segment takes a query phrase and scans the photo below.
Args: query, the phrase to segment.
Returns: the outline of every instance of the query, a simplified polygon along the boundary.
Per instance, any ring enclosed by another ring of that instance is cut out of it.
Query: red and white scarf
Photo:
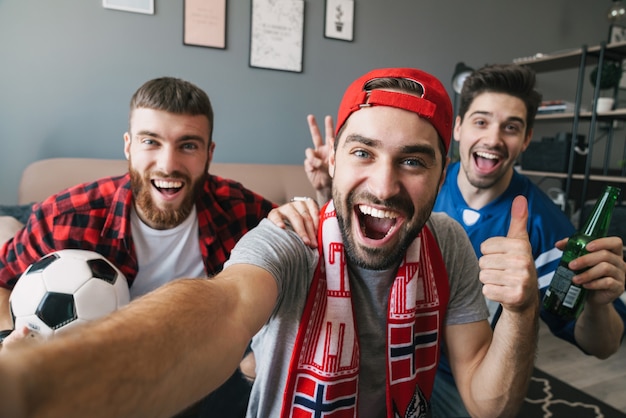
[[[319,246],[320,258],[307,298],[292,356],[283,403],[281,417],[286,418],[314,417],[335,418],[357,417],[359,366],[360,357],[358,336],[352,303],[349,278],[344,247],[332,200],[320,210]],[[449,285],[445,267],[440,251],[432,234],[425,225],[420,234],[409,247],[399,268],[389,294],[387,324],[386,417],[425,417],[439,358],[439,342],[449,296]]]

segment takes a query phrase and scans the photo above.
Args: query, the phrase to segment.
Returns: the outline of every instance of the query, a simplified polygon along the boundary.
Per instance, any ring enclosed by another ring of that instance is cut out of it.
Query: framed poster
[[[353,41],[354,29],[354,0],[326,0],[325,7],[325,25],[324,36],[327,38],[337,39],[347,41]]]
[[[295,72],[302,72],[303,60],[304,0],[251,0],[252,4],[251,23],[250,58],[250,66],[254,67]]]
[[[103,7],[105,8],[125,11],[146,14],[154,14],[154,0],[103,0]]]
[[[184,23],[183,44],[224,49],[226,48],[226,0],[184,0]]]

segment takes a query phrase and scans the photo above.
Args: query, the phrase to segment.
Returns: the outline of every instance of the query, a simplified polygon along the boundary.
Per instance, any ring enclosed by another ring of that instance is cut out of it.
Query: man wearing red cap
[[[463,228],[446,216],[431,213],[444,173],[452,126],[452,107],[446,91],[437,78],[416,69],[377,69],[357,79],[347,90],[339,107],[336,140],[329,158],[333,199],[320,210],[318,249],[311,249],[294,233],[265,220],[238,243],[223,271],[210,281],[189,279],[170,283],[145,296],[107,318],[41,346],[19,352],[8,351],[0,359],[0,382],[12,381],[11,392],[0,392],[0,402],[14,417],[45,412],[53,416],[170,416],[217,386],[234,371],[250,338],[258,362],[247,416],[278,417],[324,416],[343,417],[426,417],[441,345],[445,346],[462,397],[473,416],[514,416],[524,397],[532,370],[537,334],[538,306],[536,275],[526,229],[527,210],[524,197],[514,200],[508,235],[485,241],[479,266]],[[492,333],[483,294],[503,304],[502,325]],[[142,352],[141,360],[121,347],[133,347],[132,353]]]
[[[509,209],[514,198],[519,195],[525,196],[528,203],[528,231],[538,276],[538,288],[542,298],[557,266],[567,239],[575,230],[569,219],[530,179],[516,172],[513,167],[519,156],[531,141],[535,117],[542,95],[535,89],[536,75],[530,68],[512,64],[497,64],[485,66],[473,72],[465,81],[459,100],[459,113],[455,120],[454,138],[459,144],[460,161],[448,166],[445,180],[433,208],[434,212],[444,212],[464,226],[478,258],[483,254],[481,244],[490,237],[505,234],[509,227]],[[583,312],[577,320],[564,320],[543,310],[539,313],[554,335],[579,347],[583,353],[602,359],[608,357],[619,349],[626,326],[626,308],[619,296],[623,294],[626,264],[622,258],[623,243],[621,237],[614,236],[595,240],[590,254],[577,260],[575,270],[586,269],[576,278],[590,290]],[[469,415],[456,388],[455,379],[444,355],[441,360],[431,400],[435,415],[442,417],[464,417]],[[324,202],[329,199],[330,179],[326,165],[328,146],[324,144],[314,116],[309,116],[308,121],[315,149],[311,148],[306,151],[305,168],[313,185],[318,191],[318,201]],[[487,299],[492,327],[495,327],[500,315],[500,303]],[[326,140],[328,144],[333,142],[332,117],[325,118]]]

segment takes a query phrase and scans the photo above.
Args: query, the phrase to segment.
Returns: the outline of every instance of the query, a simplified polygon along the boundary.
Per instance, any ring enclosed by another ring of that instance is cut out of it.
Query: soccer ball
[[[73,249],[68,249],[51,253],[29,266],[17,282],[9,298],[10,309],[15,329],[21,329],[24,325],[36,334],[47,337],[81,323],[99,318],[129,303],[130,296],[126,278],[118,269],[101,255],[92,251]]]

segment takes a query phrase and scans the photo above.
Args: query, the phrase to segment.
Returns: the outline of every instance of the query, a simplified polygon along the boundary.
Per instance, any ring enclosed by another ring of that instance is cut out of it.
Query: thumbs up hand
[[[531,308],[536,309],[539,303],[538,290],[538,280],[527,230],[528,212],[527,201],[524,196],[517,196],[512,203],[510,226],[506,237],[493,237],[486,240],[481,244],[481,251],[483,255],[479,260],[481,270],[479,278],[483,284],[483,293],[485,297],[502,304],[504,310],[519,312]]]

